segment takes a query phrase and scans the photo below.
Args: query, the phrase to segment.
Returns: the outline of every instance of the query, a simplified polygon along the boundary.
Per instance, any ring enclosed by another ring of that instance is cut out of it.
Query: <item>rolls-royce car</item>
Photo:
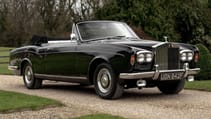
[[[84,85],[94,85],[96,93],[100,97],[106,99],[113,99],[121,97],[125,89],[134,88],[142,89],[143,88],[157,87],[163,94],[177,94],[183,90],[186,81],[193,81],[195,76],[200,70],[197,66],[197,62],[199,58],[199,51],[197,47],[193,45],[181,43],[169,42],[166,39],[165,42],[140,39],[126,23],[117,21],[102,21],[86,21],[74,23],[72,27],[72,31],[69,39],[58,39],[36,36],[32,38],[30,45],[15,49],[10,52],[9,70],[14,70],[15,74],[23,76],[23,80],[26,88],[31,89],[37,89],[42,87],[43,80],[49,80],[66,82],[77,83]]]

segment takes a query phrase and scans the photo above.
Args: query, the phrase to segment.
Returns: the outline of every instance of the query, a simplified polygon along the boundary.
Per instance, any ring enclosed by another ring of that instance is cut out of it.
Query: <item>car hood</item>
[[[146,40],[132,40],[130,41],[115,41],[111,43],[113,44],[126,45],[131,47],[140,48],[148,50],[150,50],[150,51],[154,48],[152,47],[158,44],[163,42],[156,41]]]
[[[107,44],[122,45],[130,47],[137,48],[145,49],[151,51],[157,46],[161,45],[159,44],[168,43],[166,42],[157,41],[147,40],[104,40],[100,41],[96,41],[94,42],[99,42],[103,44]],[[193,51],[198,51],[198,49],[194,46],[189,44],[179,43],[171,42],[167,42],[170,43],[173,45],[175,45],[180,48],[180,50],[186,49],[195,50]]]

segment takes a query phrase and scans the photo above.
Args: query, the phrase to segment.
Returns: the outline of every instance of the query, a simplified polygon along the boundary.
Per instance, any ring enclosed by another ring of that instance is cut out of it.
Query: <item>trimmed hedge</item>
[[[211,55],[208,49],[202,44],[197,44],[196,46],[198,47],[200,52],[199,61],[197,65],[199,65],[197,66],[201,68],[201,69],[200,73],[197,75],[196,79],[199,80],[209,80],[211,77]]]

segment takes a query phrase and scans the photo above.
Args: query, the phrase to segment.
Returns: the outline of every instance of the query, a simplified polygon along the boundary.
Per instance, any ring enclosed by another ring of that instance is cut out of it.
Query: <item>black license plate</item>
[[[173,73],[161,73],[160,78],[162,80],[179,80],[183,79],[184,72],[175,72]]]

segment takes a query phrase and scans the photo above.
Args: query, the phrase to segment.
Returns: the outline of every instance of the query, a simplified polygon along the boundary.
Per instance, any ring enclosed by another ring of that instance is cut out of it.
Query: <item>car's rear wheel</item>
[[[118,98],[122,96],[124,90],[122,85],[120,83],[116,75],[110,65],[106,63],[101,63],[103,64],[98,65],[94,73],[94,84],[96,93],[102,98],[107,99],[114,99]]]
[[[29,89],[38,89],[42,87],[42,80],[40,79],[35,78],[34,75],[33,70],[30,64],[26,63],[24,66],[23,71],[23,78],[25,86]]]
[[[183,90],[184,89],[185,81],[183,78],[182,80],[172,81],[163,81],[159,82],[158,86],[157,86],[160,91],[165,94],[177,94]]]

